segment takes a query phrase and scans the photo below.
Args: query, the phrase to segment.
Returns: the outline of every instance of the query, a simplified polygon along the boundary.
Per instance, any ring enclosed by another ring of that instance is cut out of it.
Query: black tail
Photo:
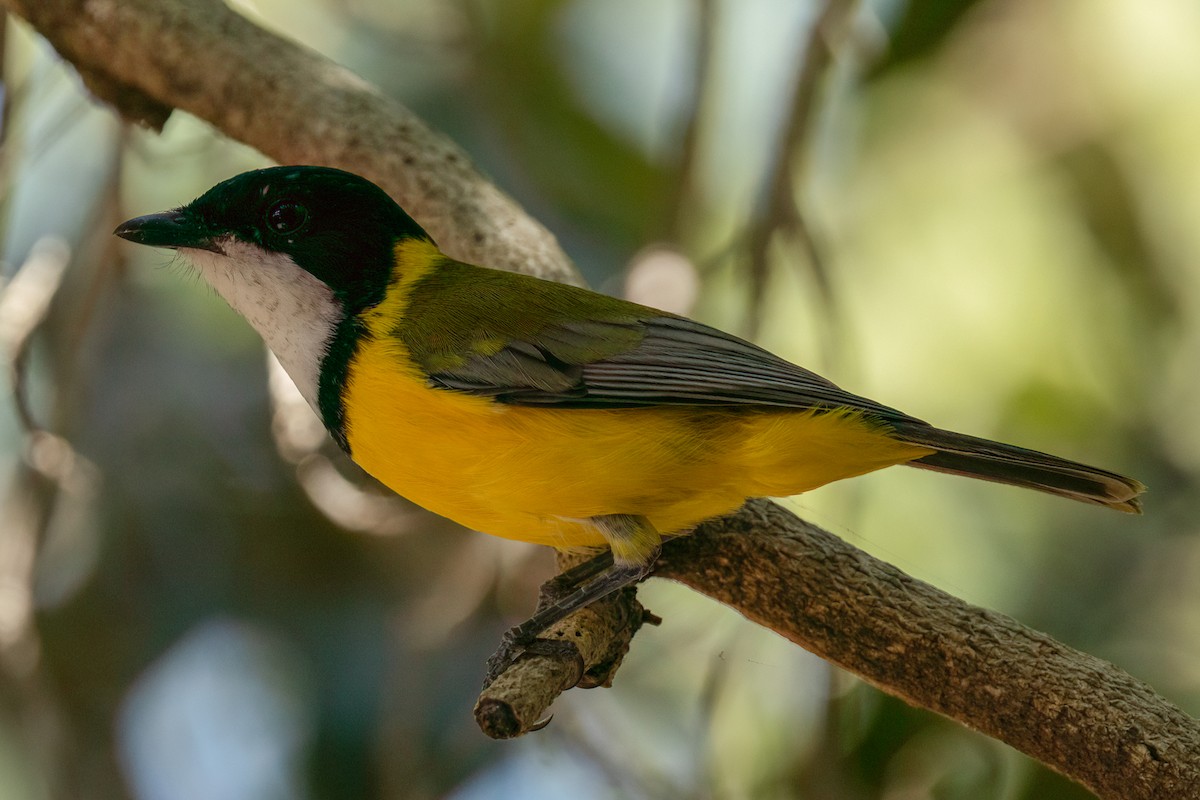
[[[1138,481],[1110,472],[1036,451],[922,425],[901,423],[896,425],[894,437],[903,441],[936,449],[936,453],[908,462],[909,466],[1030,488],[1088,503],[1097,504],[1129,513],[1141,513],[1140,495],[1146,487]]]

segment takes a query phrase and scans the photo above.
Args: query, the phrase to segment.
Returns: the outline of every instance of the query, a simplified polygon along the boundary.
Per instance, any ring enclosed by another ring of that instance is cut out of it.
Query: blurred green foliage
[[[787,501],[803,514],[919,577],[1119,664],[1195,715],[1200,709],[1200,551],[1196,529],[1200,444],[1200,110],[1200,13],[1192,2],[878,0],[857,5],[847,31],[825,32],[835,54],[822,76],[799,72],[821,4],[771,0],[455,0],[259,0],[235,4],[254,19],[348,64],[461,142],[488,173],[554,230],[594,285],[618,293],[640,248],[665,243],[689,258],[702,282],[697,317],[743,333],[853,389],[943,425],[1064,454],[1135,475],[1151,485],[1145,518],[1133,519],[1024,492],[894,469]],[[379,492],[270,395],[261,343],[239,319],[165,254],[126,249],[107,234],[121,218],[177,205],[262,158],[178,113],[160,137],[127,128],[87,99],[69,68],[19,22],[9,21],[5,37],[4,276],[20,275],[34,254],[70,253],[47,317],[32,335],[19,388],[36,423],[62,439],[30,435],[7,407],[0,425],[0,798],[29,798],[658,797],[1059,799],[1089,795],[1001,745],[881,694],[680,587],[651,582],[641,596],[666,623],[640,633],[613,689],[565,696],[549,729],[516,742],[488,742],[469,714],[486,657],[507,625],[527,612],[551,562],[546,552],[460,530]],[[781,141],[796,80],[819,80],[819,102],[800,142]],[[787,207],[772,207],[767,188],[777,165],[791,163]],[[767,231],[766,261],[756,264],[747,249],[752,229]],[[11,346],[13,320],[0,317],[0,340]],[[799,245],[797,213],[815,246]]]

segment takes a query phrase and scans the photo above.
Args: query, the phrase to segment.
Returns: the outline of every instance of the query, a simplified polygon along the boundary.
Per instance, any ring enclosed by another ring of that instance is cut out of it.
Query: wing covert
[[[469,351],[458,366],[429,371],[432,384],[444,388],[493,398],[498,402],[517,405],[581,408],[628,408],[670,405],[753,406],[803,409],[852,407],[889,421],[917,421],[889,407],[844,391],[826,379],[739,338],[682,317],[652,316],[650,310],[632,306],[644,316],[623,321],[557,321],[522,339],[509,341],[492,352]]]

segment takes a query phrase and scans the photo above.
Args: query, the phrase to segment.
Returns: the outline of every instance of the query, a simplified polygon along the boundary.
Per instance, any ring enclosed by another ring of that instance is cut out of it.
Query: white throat
[[[327,285],[300,267],[287,255],[266,250],[255,245],[228,238],[218,242],[225,254],[195,249],[179,249],[180,254],[195,266],[208,283],[255,329],[275,355],[308,403],[319,413],[318,398],[321,365],[344,311]]]

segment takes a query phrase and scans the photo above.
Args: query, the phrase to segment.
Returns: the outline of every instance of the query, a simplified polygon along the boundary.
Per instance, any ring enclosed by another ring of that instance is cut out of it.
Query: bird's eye
[[[271,206],[266,215],[266,221],[271,231],[279,235],[286,236],[297,232],[307,223],[309,215],[305,207],[293,201],[285,200],[277,202]]]

